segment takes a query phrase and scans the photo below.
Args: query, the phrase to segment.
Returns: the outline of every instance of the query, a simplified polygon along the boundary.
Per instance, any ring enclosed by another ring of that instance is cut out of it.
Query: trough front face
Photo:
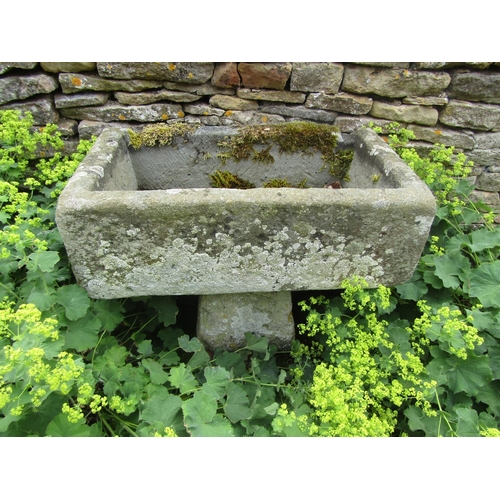
[[[427,187],[373,131],[364,128],[354,134],[354,155],[349,172],[350,182],[342,182],[343,189],[324,189],[324,185],[333,182],[319,156],[277,155],[272,166],[247,162],[220,164],[217,145],[226,135],[238,133],[232,128],[201,127],[170,146],[145,147],[135,151],[129,144],[127,133],[116,129],[104,130],[59,197],[56,220],[77,280],[95,298],[115,298],[150,295],[200,295],[330,289],[339,288],[344,279],[360,275],[370,286],[402,284],[411,277],[423,249],[435,212],[435,200]],[[254,183],[257,188],[244,190],[210,188],[209,177],[217,169],[228,170]],[[263,182],[275,177],[286,178],[295,185],[306,179],[309,188],[262,188]]]

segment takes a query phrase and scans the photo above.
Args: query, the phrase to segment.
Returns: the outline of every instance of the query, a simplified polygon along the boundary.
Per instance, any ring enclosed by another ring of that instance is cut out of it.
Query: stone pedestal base
[[[246,345],[245,333],[250,332],[256,335],[267,337],[270,343],[275,345],[281,350],[289,350],[294,336],[294,323],[292,313],[292,305],[291,292],[272,292],[270,293],[252,293],[209,295],[200,295],[198,309],[197,337],[210,349],[214,350],[220,348],[227,350],[234,350]]]

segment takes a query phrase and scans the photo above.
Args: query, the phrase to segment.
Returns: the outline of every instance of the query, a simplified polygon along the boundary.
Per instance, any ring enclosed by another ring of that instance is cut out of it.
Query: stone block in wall
[[[482,191],[497,192],[497,194],[500,190],[500,173],[483,172],[482,174],[478,176],[475,184],[476,188]]]
[[[387,69],[361,66],[347,65],[344,70],[344,78],[341,87],[342,91],[360,94],[374,94],[386,97],[399,98],[409,96],[421,96],[438,94],[447,88],[450,82],[451,78],[449,74],[445,72],[430,72],[409,70]]]
[[[489,206],[492,210],[496,212],[500,211],[500,198],[498,192],[490,192],[486,191],[474,190],[469,196],[472,202],[482,202]]]
[[[214,69],[214,63],[210,62],[102,62],[97,64],[97,69],[100,76],[107,78],[133,80],[131,79],[163,80],[186,83],[201,84],[207,82],[212,76]]]
[[[313,92],[323,92],[329,94],[334,94],[338,92],[341,84],[344,70],[343,64],[330,62],[308,63],[299,62],[292,64],[292,69],[290,83],[290,88],[292,91]]]
[[[476,147],[480,149],[489,149],[500,148],[500,132],[494,132],[490,133],[486,132],[478,132],[473,135],[476,142]]]
[[[500,149],[480,149],[476,148],[468,154],[468,158],[476,164],[484,166],[491,166],[500,165]]]
[[[62,118],[57,121],[58,130],[62,136],[73,136],[78,134],[78,122],[75,120]]]
[[[54,94],[54,102],[57,109],[63,108],[85,106],[98,106],[106,103],[110,97],[110,93],[104,92],[84,92],[86,93],[70,94],[72,95],[64,94]]]
[[[136,92],[150,89],[163,87],[163,81],[145,80],[112,80],[94,76],[77,73],[60,73],[59,80],[63,93],[70,94],[85,91],[115,91]]]
[[[234,111],[228,110],[221,118],[221,124],[226,126],[243,125],[253,125],[272,124],[285,122],[285,120],[282,116],[263,113],[252,111]]]
[[[66,72],[71,72],[92,71],[96,69],[96,62],[41,62],[40,64],[44,71],[49,72],[57,73]]]
[[[411,64],[411,68],[420,69],[442,69],[453,68],[461,66],[469,66],[478,69],[485,69],[492,64],[488,62],[415,62]]]
[[[104,105],[97,107],[85,107],[67,108],[61,109],[61,114],[65,117],[80,120],[102,121],[106,122],[119,121],[158,122],[163,122],[173,118],[184,118],[184,113],[180,105],[162,103],[137,106],[125,106],[109,102]]]
[[[259,106],[257,102],[241,99],[237,97],[222,95],[213,95],[209,101],[210,105],[219,108],[226,110],[233,110],[242,111],[255,110],[259,108]]]
[[[98,121],[82,120],[78,126],[78,131],[80,139],[90,140],[92,136],[98,137],[104,129],[112,127],[127,130],[131,129],[135,132],[139,132],[143,129],[145,125],[140,125],[123,122],[107,122]]]
[[[200,103],[198,104],[188,104],[184,105],[184,109],[185,113],[193,115],[210,116],[220,116],[224,115],[225,111],[224,109],[217,108],[204,103]]]
[[[208,83],[197,85],[186,84],[182,83],[170,82],[164,82],[164,87],[170,90],[175,90],[193,93],[200,96],[204,96],[220,94],[225,95],[235,95],[236,91],[235,89],[224,88],[218,87]]]
[[[202,116],[201,115],[200,120],[203,125],[212,126],[220,126],[221,124],[221,119],[217,116]]]
[[[500,120],[500,107],[492,104],[475,103],[459,100],[450,100],[448,104],[442,109],[439,115],[439,121],[444,124],[452,127],[467,128],[486,131],[492,130]]]
[[[356,62],[352,64],[361,65],[379,67],[397,69],[408,69],[410,65],[410,63],[406,62]]]
[[[34,69],[38,64],[38,62],[0,62],[0,75],[4,74],[12,69]]]
[[[56,78],[42,73],[34,75],[18,76],[10,76],[0,79],[0,104],[18,100],[22,100],[40,94],[46,94],[52,92],[58,88],[59,84]]]
[[[42,97],[37,97],[17,102],[11,102],[0,106],[0,110],[10,109],[22,111],[22,113],[29,112],[33,115],[34,125],[45,125],[49,123],[55,123],[59,120],[59,115],[55,107],[51,96],[44,96]]]
[[[430,106],[442,106],[448,104],[448,98],[444,93],[440,96],[427,96],[429,97],[409,96],[402,99],[403,104],[423,105]]]
[[[487,103],[500,104],[500,73],[472,72],[457,71],[452,76],[451,84],[447,90],[448,96],[456,99],[475,102],[479,101]]]
[[[214,86],[222,88],[228,88],[239,87],[241,83],[240,77],[237,68],[237,63],[231,62],[225,62],[221,63],[216,63],[211,81]]]
[[[287,82],[290,77],[292,69],[292,63],[238,63],[238,71],[242,80],[242,85],[248,88],[261,89],[259,88],[267,89],[284,90]]]
[[[201,96],[186,92],[173,91],[166,89],[160,89],[147,92],[129,93],[131,92],[115,92],[114,97],[120,104],[133,105],[151,104],[152,103],[165,100],[176,102],[193,102],[199,100]]]
[[[391,120],[377,119],[373,117],[365,116],[347,116],[343,115],[336,118],[334,124],[341,132],[347,133],[351,133],[362,127],[368,127],[372,123],[374,125],[382,128],[383,133],[390,133],[389,127],[392,122]]]
[[[422,125],[435,125],[438,120],[438,111],[433,108],[425,106],[403,105],[395,105],[382,102],[374,101],[370,113],[373,116],[390,120],[407,123],[414,123]]]
[[[406,127],[415,134],[415,140],[429,142],[433,144],[439,143],[448,146],[452,146],[464,149],[471,149],[475,147],[474,135],[470,132],[463,132],[441,127],[426,127],[410,124]]]
[[[337,94],[332,95],[321,93],[310,93],[304,106],[311,108],[323,109],[353,115],[360,115],[367,114],[371,109],[374,101],[370,98],[365,96],[359,96],[342,92]]]
[[[237,97],[244,99],[277,102],[303,104],[306,98],[306,93],[281,90],[273,90],[253,89],[239,88],[236,93]]]
[[[260,107],[260,111],[265,113],[279,115],[299,120],[307,120],[320,122],[333,123],[338,114],[339,113],[317,109],[310,109],[304,106],[294,106],[274,104],[265,104]]]

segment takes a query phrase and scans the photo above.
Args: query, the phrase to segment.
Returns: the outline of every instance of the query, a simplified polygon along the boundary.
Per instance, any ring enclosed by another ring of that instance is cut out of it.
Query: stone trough
[[[130,147],[128,132],[109,128],[101,134],[60,195],[56,215],[56,220],[78,283],[86,289],[91,297],[107,299],[151,295],[199,295],[197,336],[210,348],[234,349],[245,343],[245,331],[265,335],[281,348],[289,347],[294,334],[291,291],[339,289],[343,280],[355,276],[363,277],[370,286],[400,284],[410,279],[424,247],[436,209],[433,195],[419,178],[371,129],[361,129],[339,144],[355,149],[347,181],[341,181],[342,189],[324,188],[335,180],[324,167],[320,154],[274,154],[275,163],[263,165],[251,161],[229,162],[221,168],[219,141],[238,133],[237,129],[221,127],[199,127],[196,131],[175,139],[173,145],[135,148]],[[256,184],[255,189],[212,189],[209,175],[218,169],[229,171]],[[306,179],[308,188],[263,188],[261,184],[273,178],[285,178],[295,185]]]

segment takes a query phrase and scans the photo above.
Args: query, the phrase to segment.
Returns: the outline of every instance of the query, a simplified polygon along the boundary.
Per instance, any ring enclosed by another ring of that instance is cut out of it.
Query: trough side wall
[[[498,214],[495,222],[500,223],[500,62],[451,63],[439,62],[382,62],[352,63],[346,62],[214,63],[163,62],[159,63],[81,62],[0,62],[0,110],[13,109],[32,112],[37,127],[56,122],[64,137],[68,154],[74,151],[79,140],[97,135],[106,127],[115,126],[136,130],[155,122],[175,123],[182,122],[212,126],[238,126],[250,124],[268,124],[298,120],[336,125],[344,135],[372,122],[383,127],[393,121],[398,121],[414,132],[416,137],[412,144],[419,152],[425,152],[438,142],[464,152],[475,164],[470,180],[475,184],[474,199],[483,201]]]

